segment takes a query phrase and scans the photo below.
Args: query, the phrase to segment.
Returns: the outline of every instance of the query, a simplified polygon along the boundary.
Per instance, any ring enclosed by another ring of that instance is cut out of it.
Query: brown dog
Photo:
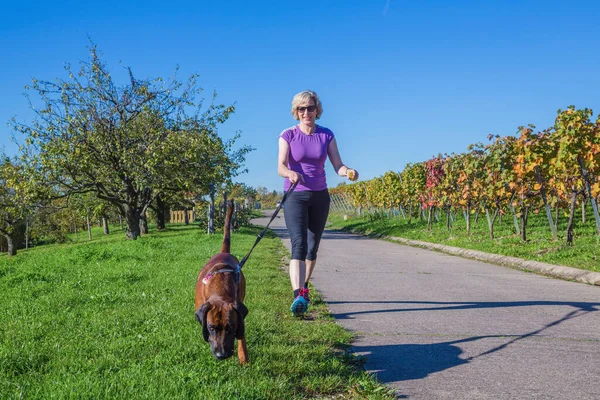
[[[234,339],[238,338],[238,356],[240,364],[248,363],[248,353],[245,338],[245,330],[244,319],[249,311],[243,303],[245,296],[245,279],[240,269],[236,269],[240,262],[230,252],[230,224],[233,211],[233,202],[229,200],[224,229],[224,237],[221,252],[215,255],[204,265],[198,277],[195,294],[196,319],[202,326],[204,340],[210,343],[211,349],[214,357],[221,360],[231,357],[234,351]]]

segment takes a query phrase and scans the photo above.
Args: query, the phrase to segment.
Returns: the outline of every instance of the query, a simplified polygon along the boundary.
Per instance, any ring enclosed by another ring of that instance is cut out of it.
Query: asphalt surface
[[[400,399],[600,399],[600,287],[555,279],[518,270],[423,249],[326,229],[320,248],[318,262],[312,277],[312,284],[323,296],[330,311],[341,325],[357,335],[351,351],[365,358],[364,368],[393,389]],[[283,217],[279,215],[271,225],[272,230],[290,247]],[[264,227],[269,217],[252,221]]]

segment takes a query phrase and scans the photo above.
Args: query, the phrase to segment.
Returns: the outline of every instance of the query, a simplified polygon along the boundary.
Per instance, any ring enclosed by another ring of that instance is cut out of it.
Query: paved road
[[[569,399],[600,399],[600,287],[558,280],[512,269],[356,235],[325,230],[312,283],[322,294],[331,312],[342,326],[358,335],[352,346],[354,353],[364,356],[366,370],[376,374],[379,380],[395,390],[399,398],[418,399]],[[270,225],[289,249],[289,241],[282,216]],[[263,226],[269,221],[265,218],[252,221]]]

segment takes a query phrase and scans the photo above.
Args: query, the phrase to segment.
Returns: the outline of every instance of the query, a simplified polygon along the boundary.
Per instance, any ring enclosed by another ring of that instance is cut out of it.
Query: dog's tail
[[[224,226],[224,235],[223,242],[221,250],[222,253],[230,253],[231,233],[231,221],[234,209],[234,205],[233,200],[229,200],[227,204],[227,209],[225,221]]]

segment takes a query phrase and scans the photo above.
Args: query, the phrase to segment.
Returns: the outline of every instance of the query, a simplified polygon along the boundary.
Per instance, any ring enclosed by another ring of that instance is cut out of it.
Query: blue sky
[[[22,93],[33,77],[43,79],[67,78],[63,66],[87,59],[88,34],[98,46],[115,77],[122,76],[122,66],[130,66],[137,77],[170,77],[178,64],[180,79],[196,72],[208,98],[215,89],[220,103],[236,103],[236,113],[220,129],[220,135],[227,139],[240,129],[239,143],[256,148],[247,158],[248,173],[235,178],[251,186],[281,191],[283,183],[276,171],[278,133],[295,123],[289,112],[293,95],[305,89],[315,90],[323,100],[324,114],[318,123],[334,130],[344,163],[360,171],[361,179],[372,179],[390,170],[401,171],[408,162],[421,162],[439,153],[465,152],[469,144],[487,140],[487,134],[514,135],[518,126],[533,123],[541,130],[553,124],[557,109],[572,105],[597,109],[600,105],[599,45],[600,41],[600,4],[592,1],[578,1],[574,7],[563,1],[402,1],[398,0],[292,1],[174,1],[106,1],[99,2],[63,1],[58,2],[22,1],[3,5],[0,21],[0,145],[9,155],[16,152],[8,122],[11,117],[28,122],[33,116]],[[328,184],[334,186],[343,181],[327,164]]]

